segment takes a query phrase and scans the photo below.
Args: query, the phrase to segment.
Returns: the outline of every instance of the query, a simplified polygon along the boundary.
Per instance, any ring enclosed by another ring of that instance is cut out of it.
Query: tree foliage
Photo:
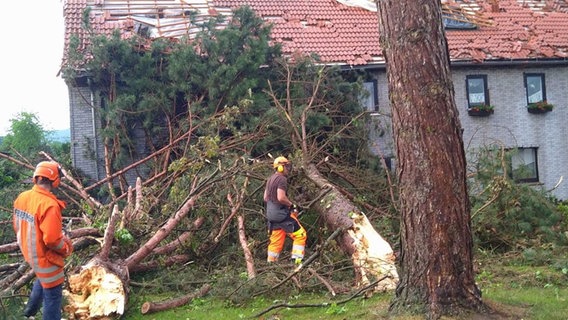
[[[46,132],[37,118],[36,114],[25,112],[21,112],[14,118],[10,120],[11,125],[8,133],[2,142],[2,150],[9,152],[17,152],[21,156],[33,161],[33,160],[37,159],[37,152],[45,148],[47,144]]]
[[[555,200],[548,195],[546,191],[534,186],[515,182],[511,170],[511,158],[516,150],[506,150],[498,146],[488,146],[474,150],[471,156],[469,185],[472,202],[472,215],[474,231],[477,245],[480,249],[499,252],[520,251],[530,247],[540,247],[548,244],[561,245],[568,245],[568,238],[560,231],[565,229],[565,218],[557,205]]]
[[[227,22],[221,15],[201,25],[202,30],[194,40],[186,38],[176,41],[158,39],[148,44],[146,39],[139,37],[123,40],[117,32],[112,37],[98,36],[93,39],[93,44],[85,55],[89,57],[86,64],[90,85],[100,93],[100,107],[98,111],[102,120],[102,135],[107,149],[109,166],[117,170],[139,156],[159,149],[183,133],[193,129],[197,136],[205,137],[201,141],[208,149],[207,153],[213,152],[220,139],[237,136],[255,130],[260,117],[269,106],[262,91],[266,85],[273,59],[279,55],[279,48],[268,44],[269,27],[249,9],[243,8],[235,12],[232,20]],[[76,69],[66,69],[67,77],[71,79],[78,75]],[[184,156],[184,150],[173,150],[174,157]],[[145,141],[144,145],[140,145],[139,141]]]

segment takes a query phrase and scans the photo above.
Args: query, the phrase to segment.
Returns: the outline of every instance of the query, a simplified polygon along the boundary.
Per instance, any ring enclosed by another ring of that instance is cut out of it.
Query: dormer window
[[[477,29],[477,25],[469,21],[469,19],[462,14],[458,13],[452,14],[443,14],[442,19],[443,17],[443,25],[446,30],[450,29],[459,30],[470,30]]]

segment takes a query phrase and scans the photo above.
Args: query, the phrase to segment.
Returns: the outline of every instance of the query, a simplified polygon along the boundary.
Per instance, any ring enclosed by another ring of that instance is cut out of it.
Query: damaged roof
[[[232,11],[240,6],[247,5],[266,21],[273,24],[272,40],[281,43],[284,54],[305,53],[317,53],[324,63],[356,66],[385,62],[379,43],[378,16],[372,0],[288,0],[284,1],[264,0],[65,0],[64,7],[66,52],[72,35],[78,35],[85,45],[89,40],[89,33],[83,27],[83,15],[88,12],[88,21],[93,31],[98,34],[110,34],[118,28],[126,39],[136,33],[149,38],[176,38],[193,35],[199,30],[196,24],[217,15],[230,16]],[[452,61],[487,61],[519,59],[566,59],[568,55],[568,0],[441,0],[450,54]],[[196,23],[189,23],[193,11]]]

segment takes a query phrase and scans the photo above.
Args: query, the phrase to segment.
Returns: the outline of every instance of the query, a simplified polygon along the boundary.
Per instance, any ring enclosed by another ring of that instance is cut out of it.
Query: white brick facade
[[[485,67],[452,67],[452,75],[455,92],[455,99],[463,129],[463,136],[466,153],[473,152],[477,148],[489,145],[501,145],[506,148],[524,147],[537,148],[537,156],[539,183],[533,184],[546,190],[552,189],[563,176],[564,180],[551,194],[562,200],[568,200],[568,130],[566,126],[568,114],[568,61],[563,64],[538,67],[534,65],[516,66],[517,65]],[[466,75],[486,75],[491,105],[495,107],[494,114],[487,117],[475,117],[467,114]],[[545,74],[547,100],[555,106],[553,111],[543,114],[530,114],[526,110],[527,101],[524,83],[524,73],[541,73]],[[381,134],[373,133],[371,137],[371,146],[375,153],[390,157],[394,155],[389,116],[378,115],[373,117],[387,128]],[[391,114],[388,105],[387,82],[384,70],[377,75],[379,90],[379,112]]]

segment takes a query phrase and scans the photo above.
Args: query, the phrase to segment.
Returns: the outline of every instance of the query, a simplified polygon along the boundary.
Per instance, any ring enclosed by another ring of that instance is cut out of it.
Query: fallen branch
[[[192,238],[195,232],[201,227],[205,220],[205,217],[202,216],[195,219],[193,223],[193,227],[190,230],[183,233],[176,239],[162,246],[156,248],[151,252],[155,255],[159,255],[168,254],[174,251],[181,246],[188,242],[188,240]]]
[[[109,222],[105,231],[103,243],[103,246],[100,251],[99,255],[100,259],[104,261],[108,261],[110,252],[114,238],[116,225],[117,222],[120,217],[120,213],[117,204],[113,208]]]
[[[237,194],[237,199],[235,203],[230,192],[227,195],[227,199],[231,208],[231,213],[226,220],[218,234],[215,238],[215,243],[219,242],[220,237],[224,231],[229,221],[237,214],[237,220],[239,241],[243,250],[247,270],[248,278],[252,279],[256,277],[256,271],[254,265],[254,260],[253,255],[249,247],[246,235],[244,216],[238,213],[241,208],[244,201],[247,188],[250,179],[246,177],[241,188],[241,192]],[[233,184],[233,188],[237,193],[238,188]]]
[[[14,292],[20,288],[33,278],[35,275],[32,270],[26,262],[23,262],[14,272],[0,281],[0,288],[3,289],[0,295],[4,295],[8,293]]]
[[[328,290],[332,296],[336,296],[336,293],[334,289],[329,283],[328,281],[321,276],[312,268],[308,268],[308,272],[314,276],[324,284],[324,285]]]
[[[178,210],[169,218],[167,222],[163,224],[155,234],[134,253],[127,258],[124,263],[127,268],[133,267],[149,255],[158,245],[162,240],[166,238],[182,219],[186,217],[195,204],[198,198],[213,185],[211,182],[218,173],[220,171],[217,169],[209,176],[198,185],[198,179],[196,178],[193,182],[190,193]]]
[[[134,253],[125,260],[125,264],[129,270],[130,269],[139,263],[151,253],[163,239],[165,239],[179,222],[182,219],[188,214],[193,207],[199,195],[197,195],[188,199],[181,207],[153,236]]]
[[[390,276],[385,276],[381,278],[360,289],[351,296],[343,300],[336,302],[327,302],[316,304],[294,304],[282,303],[274,305],[255,315],[250,318],[257,318],[273,310],[280,308],[295,308],[318,307],[328,307],[334,305],[341,305],[346,303],[361,295],[382,281]]]
[[[88,227],[90,228],[83,228],[71,230],[69,232],[70,238],[73,239],[88,236],[99,236],[100,232],[96,228],[92,228]],[[0,245],[0,254],[4,253],[15,252],[19,250],[19,246],[18,246],[17,242],[13,242],[9,243]]]
[[[18,250],[19,248],[18,244],[17,242],[13,242],[11,243],[0,245],[0,254],[3,253],[14,252]]]
[[[141,314],[148,314],[152,313],[166,310],[181,306],[186,304],[196,298],[202,297],[208,293],[211,288],[210,284],[205,284],[200,288],[198,292],[190,294],[174,299],[161,302],[146,302],[142,305],[141,310]]]
[[[190,255],[184,254],[182,255],[176,255],[168,257],[163,262],[154,260],[149,262],[144,263],[140,263],[129,268],[129,273],[145,272],[158,269],[163,267],[167,267],[178,264],[183,264],[188,263],[191,259]]]
[[[1,265],[0,268],[0,272],[11,271],[18,268],[20,265],[20,263],[10,263],[12,264]]]

